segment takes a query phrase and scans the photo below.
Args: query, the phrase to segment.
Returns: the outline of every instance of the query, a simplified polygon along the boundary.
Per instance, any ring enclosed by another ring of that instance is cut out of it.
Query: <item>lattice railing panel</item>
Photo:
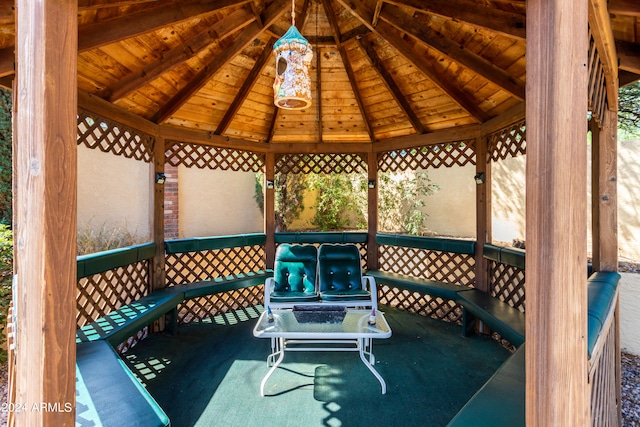
[[[525,271],[516,267],[493,261],[489,261],[490,295],[496,297],[523,312],[525,312]]]
[[[205,296],[188,300],[178,306],[178,321],[181,323],[200,322],[218,315],[252,307],[263,304],[264,292],[264,287],[260,285],[245,288],[238,290]]]
[[[476,165],[475,144],[475,140],[467,140],[465,141],[449,142],[414,148],[397,150],[381,153],[378,156],[378,168],[379,172],[392,172],[443,167],[464,166],[468,164]]]
[[[514,157],[526,154],[526,130],[525,121],[523,120],[512,125],[502,129],[488,136],[488,150],[490,157],[490,159],[494,161],[503,160],[509,157]]]
[[[190,143],[175,141],[169,141],[165,153],[165,163],[176,166],[196,167],[202,169],[223,170],[227,170],[249,172],[259,172],[264,169],[265,159],[265,154],[247,151]]]
[[[467,286],[473,286],[475,282],[475,258],[471,255],[395,246],[379,246],[379,268],[384,271],[391,272]]]
[[[165,260],[166,286],[172,286],[190,283],[220,277],[224,277],[242,273],[259,271],[264,269],[264,247],[259,245],[219,249],[197,252],[189,252],[173,254],[167,254]]]
[[[147,162],[151,162],[153,155],[153,146],[155,141],[154,137],[113,121],[85,111],[79,110],[77,121],[77,141],[78,145],[82,144],[91,149],[98,149],[104,152],[108,152],[130,158]]]
[[[288,154],[280,156],[276,160],[275,172],[285,174],[307,174],[312,173],[316,174],[345,173],[367,173],[367,163],[366,158],[357,153],[349,154],[335,153],[333,154]]]
[[[591,425],[595,427],[616,427],[622,424],[620,417],[620,404],[618,397],[620,382],[620,352],[618,340],[619,333],[617,329],[619,312],[617,310],[610,316],[614,316],[609,323],[608,330],[602,331],[599,340],[604,340],[599,352],[591,356],[590,365],[589,383],[591,388]]]
[[[78,292],[76,300],[78,309],[76,317],[77,329],[105,315],[146,295],[150,292],[149,279],[149,260],[144,260],[139,262],[83,278],[79,279],[77,285]]]
[[[378,292],[379,304],[383,304],[388,305],[414,313],[430,317],[455,323],[460,323],[462,314],[462,307],[453,301],[427,295],[423,294],[386,286],[378,286]]]

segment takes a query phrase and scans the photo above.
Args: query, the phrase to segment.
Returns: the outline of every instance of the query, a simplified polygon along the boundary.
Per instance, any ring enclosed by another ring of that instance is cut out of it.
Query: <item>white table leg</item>
[[[283,338],[277,338],[277,343],[274,344],[277,348],[275,352],[273,352],[267,359],[267,363],[269,360],[273,361],[275,354],[279,353],[278,357],[273,364],[273,365],[263,379],[260,386],[260,392],[261,396],[264,396],[264,388],[266,383],[268,379],[278,367],[282,361],[284,357],[284,347]],[[273,342],[272,344],[272,352],[273,350]]]
[[[379,381],[381,385],[382,389],[382,394],[386,394],[386,384],[384,380],[374,367],[375,363],[375,358],[372,352],[372,346],[373,340],[369,338],[360,338],[358,344],[360,357],[362,361],[373,374]],[[367,361],[365,353],[369,356]]]

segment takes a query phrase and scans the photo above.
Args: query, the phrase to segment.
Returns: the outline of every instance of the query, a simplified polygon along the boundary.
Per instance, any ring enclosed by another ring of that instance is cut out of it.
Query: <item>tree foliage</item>
[[[625,136],[632,137],[640,137],[640,81],[621,88],[619,89],[618,106],[618,116],[619,128]]]
[[[352,180],[350,175],[342,174],[312,174],[309,176],[310,188],[317,190],[316,211],[311,223],[322,231],[331,231],[343,229],[351,225],[352,216],[356,215],[355,221],[360,227],[365,221],[360,210],[358,200],[366,199],[366,193],[360,192],[360,187],[357,182]]]
[[[12,219],[12,122],[11,118],[12,104],[12,98],[11,91],[0,87],[0,223],[11,225]]]
[[[276,174],[274,181],[275,197],[275,221],[276,231],[287,231],[292,222],[298,218],[304,209],[304,193],[307,188],[307,183],[306,176],[301,174]],[[255,193],[254,198],[263,215],[264,213],[264,186],[263,188],[264,176],[263,172],[256,174]]]

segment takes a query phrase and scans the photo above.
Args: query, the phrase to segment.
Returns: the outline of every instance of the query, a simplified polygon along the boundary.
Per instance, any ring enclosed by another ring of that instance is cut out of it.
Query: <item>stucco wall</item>
[[[263,232],[264,228],[263,216],[254,200],[255,188],[255,174],[250,172],[216,171],[195,168],[179,167],[179,237],[198,237],[259,232]]]
[[[87,148],[81,145],[78,149],[78,230],[89,228],[97,231],[102,228],[108,228],[127,230],[141,239],[147,241],[151,239],[150,223],[151,207],[151,201],[150,164],[143,162]]]

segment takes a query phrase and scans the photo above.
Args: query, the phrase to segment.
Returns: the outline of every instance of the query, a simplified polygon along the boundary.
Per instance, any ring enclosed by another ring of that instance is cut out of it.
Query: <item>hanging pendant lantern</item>
[[[311,84],[309,68],[313,55],[312,47],[296,28],[294,18],[295,14],[292,14],[292,25],[289,29],[279,40],[274,43],[274,51],[276,62],[276,74],[273,87],[274,91],[274,102],[276,106],[283,109],[298,110],[311,106]]]

